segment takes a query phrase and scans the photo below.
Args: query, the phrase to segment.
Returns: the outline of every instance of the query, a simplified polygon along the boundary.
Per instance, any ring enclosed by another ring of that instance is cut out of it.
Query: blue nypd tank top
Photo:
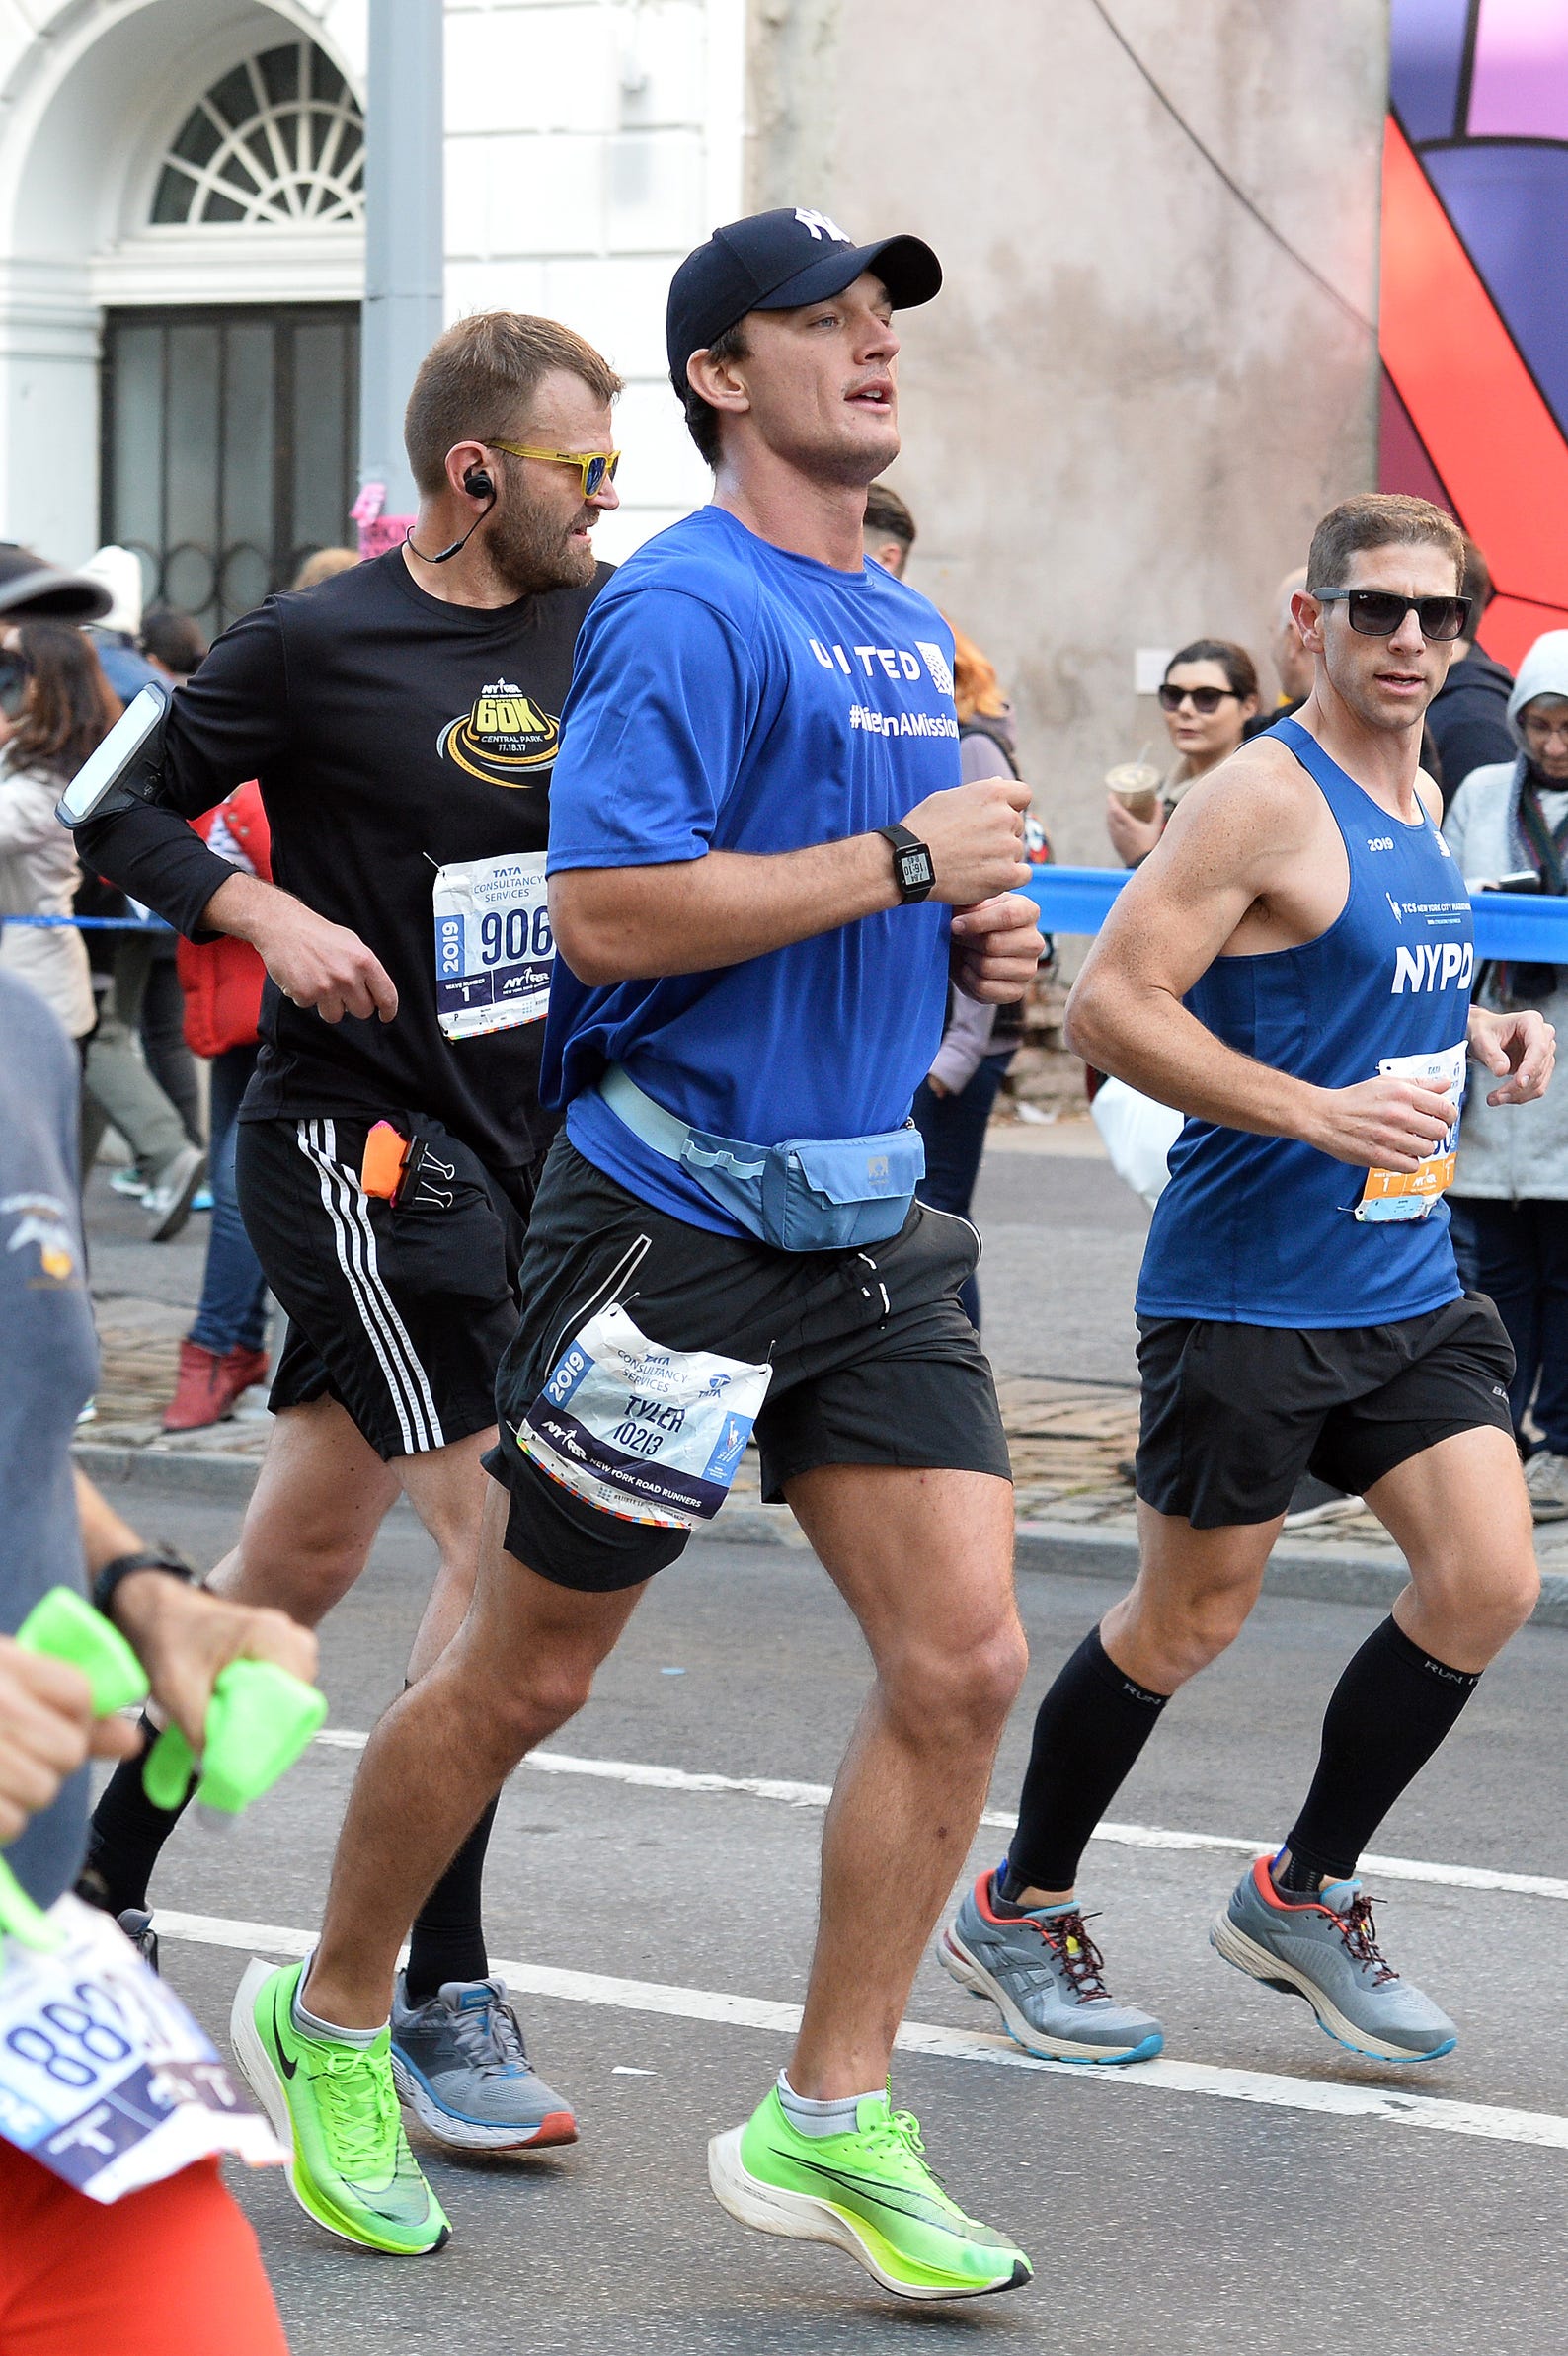
[[[1286,717],[1268,733],[1281,739],[1321,789],[1347,848],[1350,884],[1345,908],[1323,934],[1297,948],[1216,958],[1187,995],[1185,1004],[1213,1034],[1243,1055],[1324,1088],[1343,1088],[1382,1073],[1450,1081],[1457,1115],[1466,1067],[1466,1034],[1474,957],[1470,903],[1441,833],[1424,812],[1419,824],[1398,821],[1360,787],[1298,723]],[[1418,1316],[1461,1296],[1443,1191],[1451,1182],[1456,1127],[1413,1176],[1354,1168],[1296,1139],[1262,1137],[1189,1118],[1169,1155],[1170,1180],[1156,1206],[1137,1290],[1137,1314],[1318,1329],[1384,1324]]]

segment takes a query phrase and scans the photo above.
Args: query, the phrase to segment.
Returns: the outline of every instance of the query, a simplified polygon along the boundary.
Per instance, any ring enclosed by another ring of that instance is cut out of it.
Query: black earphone
[[[426,558],[413,542],[412,529],[405,535],[405,542],[422,561],[434,565],[444,564],[459,554],[495,506],[498,496],[492,477],[483,465],[475,464],[466,469],[462,478],[462,488],[472,497],[485,501],[487,505],[462,536],[441,552]]]

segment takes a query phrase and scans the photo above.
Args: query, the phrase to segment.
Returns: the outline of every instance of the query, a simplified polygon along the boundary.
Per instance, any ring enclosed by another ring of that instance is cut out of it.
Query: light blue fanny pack
[[[599,1092],[612,1111],[654,1152],[680,1165],[711,1199],[753,1235],[776,1249],[797,1252],[843,1249],[888,1239],[903,1226],[925,1166],[923,1140],[911,1122],[895,1131],[847,1139],[785,1139],[769,1148],[710,1135],[688,1125],[650,1098],[619,1065],[610,1065],[599,1082]]]

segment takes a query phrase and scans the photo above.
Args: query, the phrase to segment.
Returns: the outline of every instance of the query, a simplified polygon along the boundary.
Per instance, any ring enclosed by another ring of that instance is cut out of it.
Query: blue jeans
[[[221,1357],[236,1348],[261,1349],[266,1340],[267,1287],[261,1266],[243,1225],[236,1197],[235,1168],[239,1107],[255,1068],[260,1049],[254,1045],[232,1049],[213,1059],[210,1065],[209,1177],[213,1206],[200,1303],[189,1339]]]
[[[925,1143],[926,1172],[917,1189],[918,1200],[934,1209],[970,1219],[973,1194],[982,1155],[988,1119],[1014,1052],[1012,1048],[982,1060],[963,1091],[939,1097],[922,1081],[910,1111]],[[974,1327],[980,1329],[980,1297],[973,1275],[961,1286],[959,1298]]]
[[[1568,1202],[1542,1199],[1512,1201],[1450,1197],[1451,1231],[1461,1278],[1467,1288],[1491,1296],[1515,1349],[1517,1372],[1509,1394],[1516,1435],[1530,1407],[1547,1451],[1568,1456]]]

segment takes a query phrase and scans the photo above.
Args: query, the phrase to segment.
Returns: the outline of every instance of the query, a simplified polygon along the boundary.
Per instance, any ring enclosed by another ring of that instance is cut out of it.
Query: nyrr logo
[[[503,679],[484,686],[468,713],[448,723],[437,738],[437,751],[471,775],[508,788],[533,784],[535,772],[552,765],[559,746],[559,722],[516,687]]]
[[[1401,946],[1396,948],[1391,994],[1447,988],[1451,985],[1461,989],[1469,988],[1473,974],[1474,952],[1472,943],[1448,942],[1443,944],[1425,944],[1412,949]]]
[[[853,243],[846,234],[828,215],[815,209],[797,207],[794,216],[801,225],[808,229],[814,240],[825,240],[847,244]]]

